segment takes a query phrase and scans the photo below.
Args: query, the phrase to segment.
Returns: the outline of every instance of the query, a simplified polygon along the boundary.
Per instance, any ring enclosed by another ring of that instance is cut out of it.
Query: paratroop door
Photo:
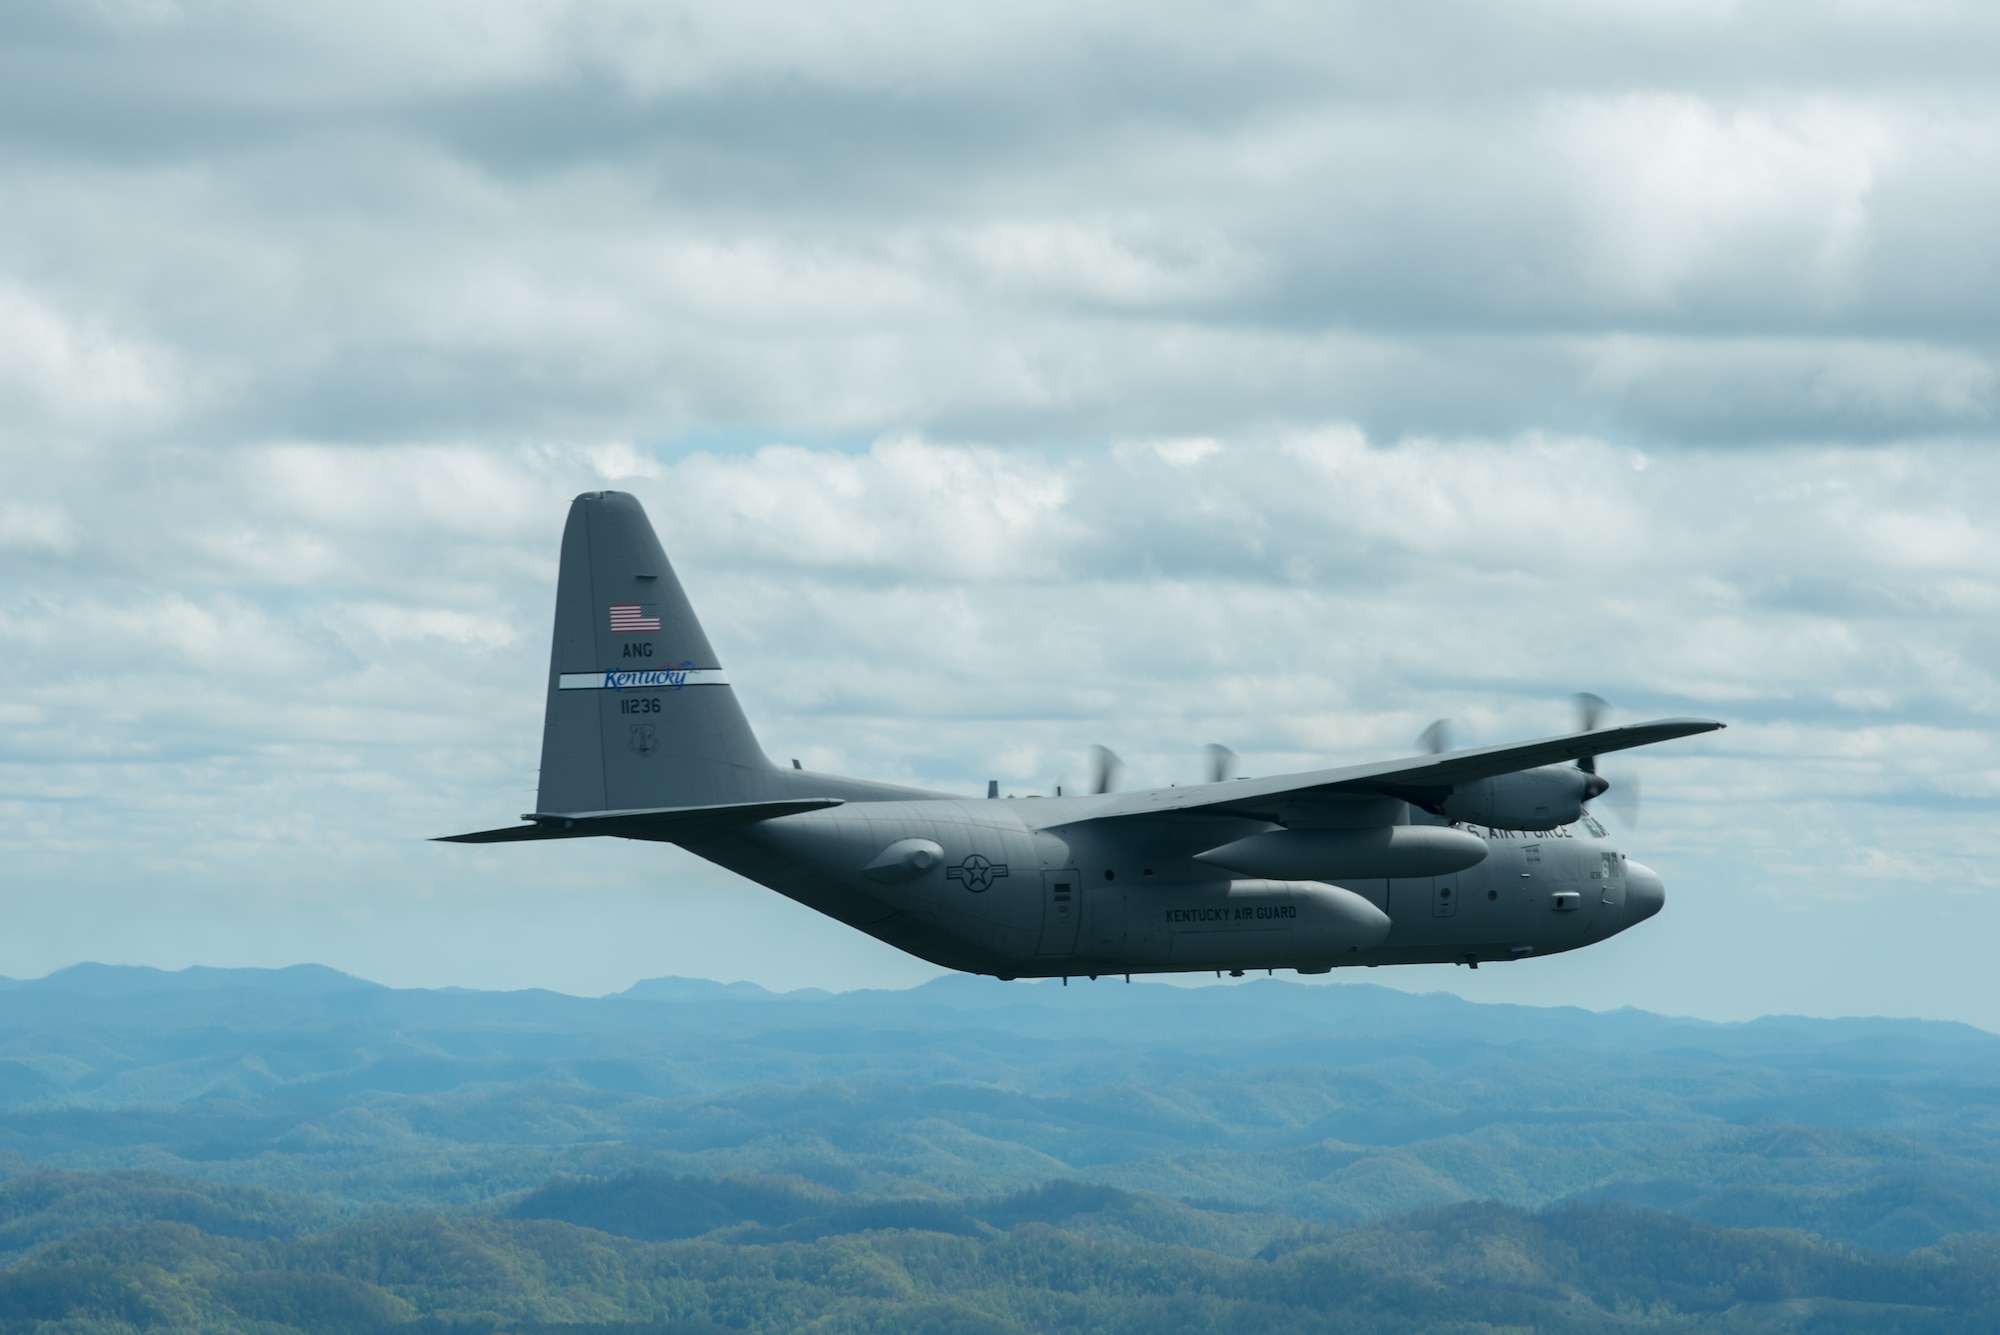
[[[1077,868],[1045,872],[1044,916],[1038,954],[1045,956],[1073,954],[1082,904],[1082,878]]]

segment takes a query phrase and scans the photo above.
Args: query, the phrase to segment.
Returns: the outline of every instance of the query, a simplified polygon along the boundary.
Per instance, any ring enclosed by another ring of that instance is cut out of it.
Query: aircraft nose
[[[1626,876],[1625,911],[1626,925],[1634,925],[1657,914],[1663,907],[1665,898],[1664,883],[1657,873],[1643,864],[1628,859],[1625,868]]]

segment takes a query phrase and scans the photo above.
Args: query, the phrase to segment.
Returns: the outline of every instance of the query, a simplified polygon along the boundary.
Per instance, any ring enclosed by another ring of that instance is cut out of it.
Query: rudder
[[[771,769],[637,498],[609,490],[582,494],[573,501],[563,535],[536,812],[549,814],[696,806],[757,800],[765,796]]]

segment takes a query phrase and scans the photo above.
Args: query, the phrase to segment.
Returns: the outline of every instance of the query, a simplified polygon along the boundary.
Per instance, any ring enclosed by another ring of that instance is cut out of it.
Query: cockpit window
[[[1587,814],[1582,817],[1582,822],[1592,836],[1598,838],[1605,838],[1607,833],[1604,827],[1591,816]]]

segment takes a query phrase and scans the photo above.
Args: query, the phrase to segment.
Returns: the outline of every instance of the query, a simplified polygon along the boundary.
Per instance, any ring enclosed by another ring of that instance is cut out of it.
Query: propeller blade
[[[1621,772],[1612,780],[1603,796],[1603,805],[1617,816],[1619,823],[1628,830],[1637,830],[1639,823],[1640,799],[1640,785],[1638,775],[1632,772]]]
[[[1109,792],[1123,766],[1119,757],[1106,747],[1100,745],[1092,747],[1093,763],[1093,792],[1100,795]]]
[[[1585,732],[1598,730],[1609,707],[1603,698],[1589,692],[1579,692],[1572,697],[1576,721],[1576,730]],[[1578,759],[1577,768],[1590,775],[1596,776],[1596,756],[1587,755]],[[1600,788],[1589,795],[1593,797],[1604,790]]]
[[[1209,783],[1218,783],[1226,781],[1234,775],[1237,764],[1237,756],[1230,748],[1218,743],[1210,743],[1204,748],[1208,759],[1207,773]]]
[[[1415,744],[1430,754],[1439,754],[1451,750],[1451,720],[1442,718],[1433,722],[1420,733]]]

